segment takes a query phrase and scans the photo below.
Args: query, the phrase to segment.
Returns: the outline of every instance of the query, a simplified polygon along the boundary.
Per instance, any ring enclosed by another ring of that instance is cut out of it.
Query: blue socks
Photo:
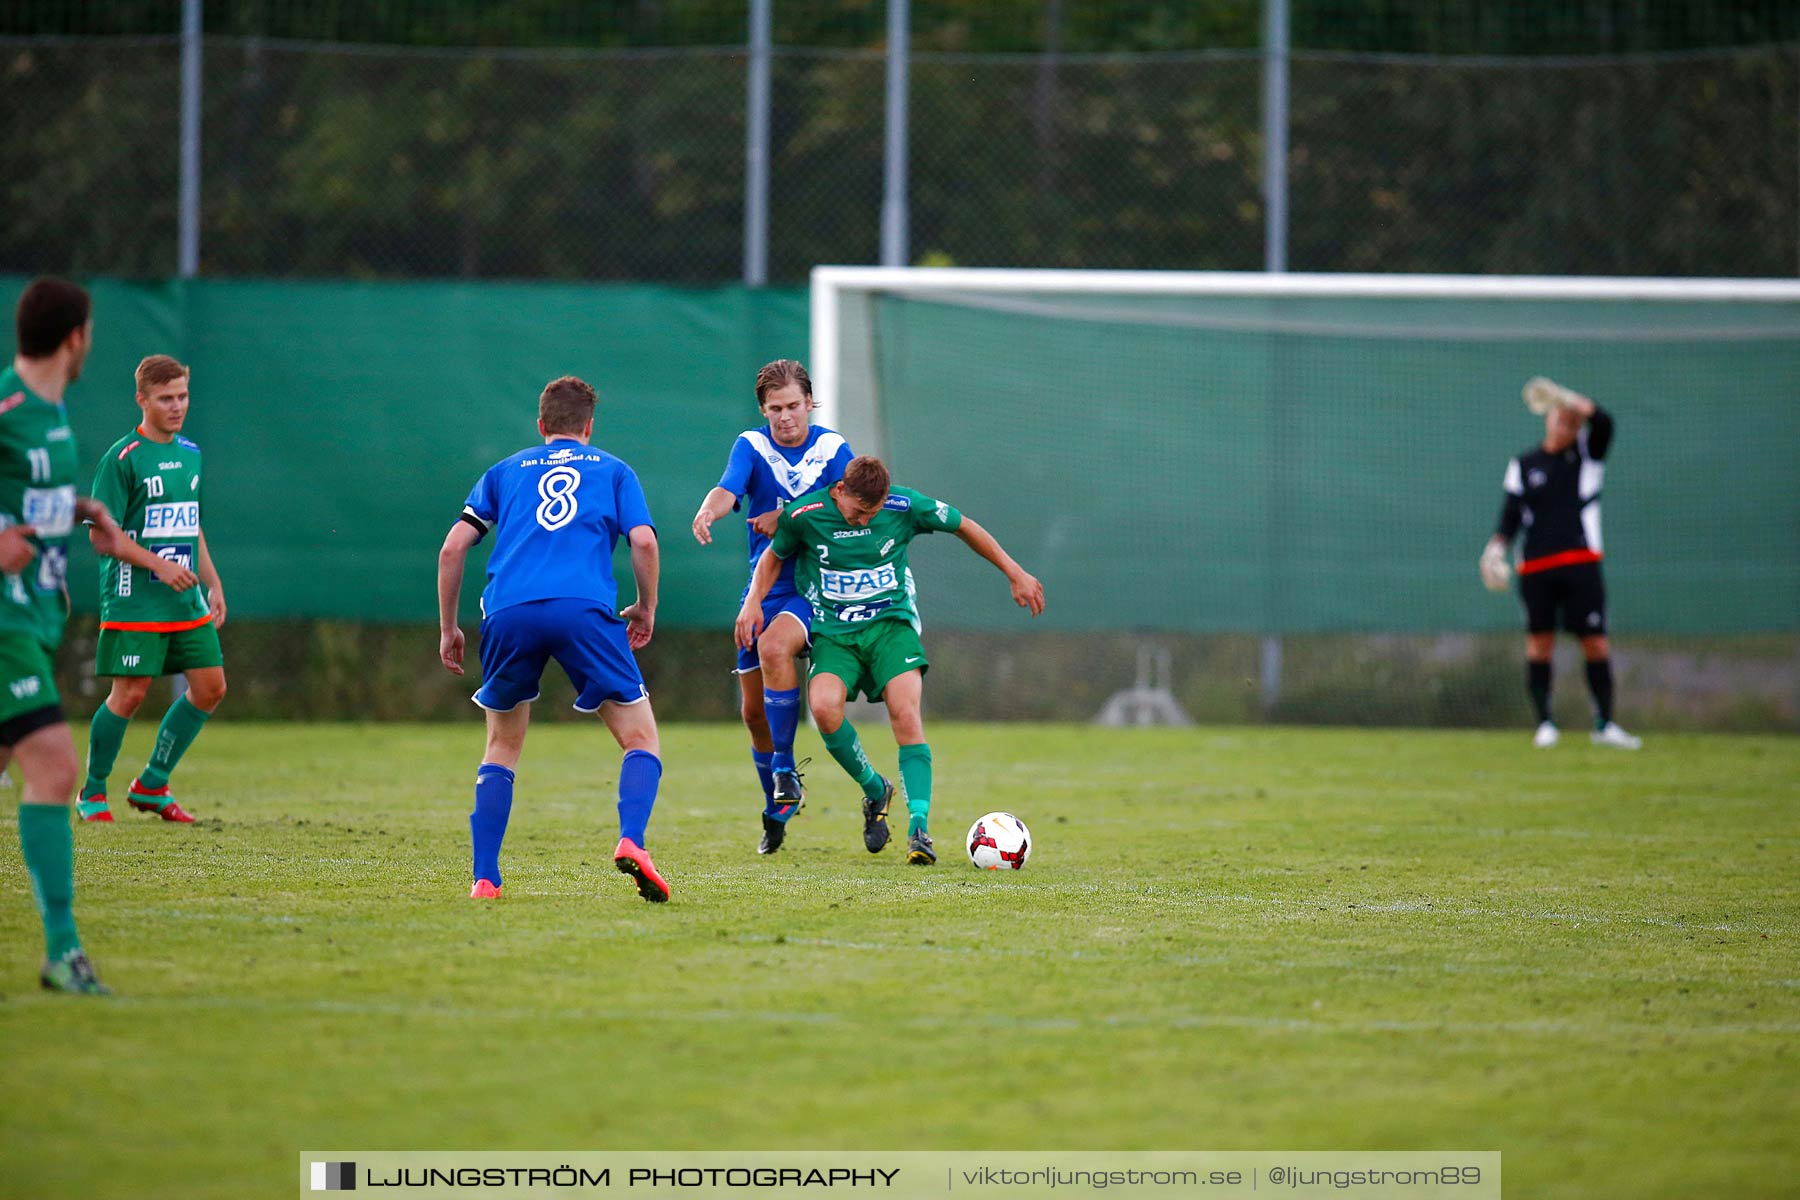
[[[500,887],[501,881],[498,859],[510,814],[515,776],[513,770],[491,763],[484,763],[479,767],[475,791],[475,807],[470,817],[473,852],[473,874],[475,879],[486,879]]]
[[[752,756],[755,767],[765,798],[765,813],[772,815],[774,807],[773,796],[773,777],[772,764],[773,754],[757,751],[752,747]]]
[[[792,772],[795,768],[793,749],[800,715],[799,692],[798,687],[781,690],[764,689],[765,711],[774,747],[772,770],[776,772]]]
[[[645,847],[645,831],[654,805],[663,768],[660,758],[646,751],[634,750],[625,753],[620,769],[618,811],[622,837],[630,840],[640,847]]]
[[[515,772],[498,764],[484,763],[478,768],[474,810],[469,817],[473,848],[473,872],[475,879],[486,879],[498,886],[502,883],[498,860],[512,806]],[[625,755],[620,768],[618,811],[622,836],[644,847],[645,835],[662,773],[661,759],[645,751],[633,750]]]

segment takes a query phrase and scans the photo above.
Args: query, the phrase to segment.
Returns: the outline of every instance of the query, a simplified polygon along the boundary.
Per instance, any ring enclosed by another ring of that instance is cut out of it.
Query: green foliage
[[[203,272],[255,276],[647,279],[712,283],[738,277],[742,253],[745,5],[394,0],[389,3],[207,4],[202,220]],[[1790,4],[1682,5],[1579,0],[1501,6],[1465,0],[1322,0],[1294,5],[1291,267],[1312,270],[1789,275],[1796,261],[1800,8]],[[917,259],[979,265],[1256,269],[1262,262],[1259,3],[1157,0],[922,0],[913,6],[912,243]],[[0,137],[0,183],[14,219],[0,233],[0,269],[162,275],[173,268],[179,4],[82,5],[33,0],[0,13],[0,34],[157,34],[157,41],[15,42],[0,61],[14,105]],[[885,3],[776,3],[771,276],[796,281],[814,264],[875,258],[882,172]],[[1752,46],[1737,53],[1582,63],[1507,56],[1608,54]],[[1373,54],[1504,56],[1492,60],[1376,59]]]
[[[1787,1195],[1796,1169],[1793,932],[1800,920],[1800,747],[1791,739],[1661,738],[1634,757],[1575,744],[1538,755],[1512,735],[933,726],[939,866],[926,871],[862,851],[852,789],[828,764],[809,773],[811,800],[776,859],[755,856],[758,803],[737,729],[670,725],[651,847],[677,890],[669,906],[644,905],[610,865],[616,751],[595,725],[534,730],[524,754],[498,903],[469,902],[467,822],[478,729],[252,726],[222,718],[208,726],[174,781],[199,825],[176,828],[123,812],[115,826],[77,828],[78,911],[87,945],[118,998],[99,1004],[37,993],[40,941],[8,807],[1,807],[0,1070],[31,1093],[0,1112],[9,1194],[232,1200],[291,1188],[295,1149],[1031,1148],[1481,1148],[1503,1152],[1508,1193],[1558,1199]],[[1017,876],[972,871],[956,844],[970,820],[993,807],[1023,814],[1037,839],[1032,863]],[[621,1102],[618,1079],[655,1089],[656,1104]],[[128,738],[120,770],[149,749],[143,723]],[[893,745],[870,729],[870,751],[891,770]]]
[[[1475,0],[1290,0],[1295,48],[1426,53],[1595,53],[1673,49],[1790,40],[1800,35],[1800,11],[1780,0],[1740,0],[1736,3],[1670,3],[1665,0],[1536,0],[1502,5]],[[734,44],[744,40],[748,0],[682,0],[676,3],[600,0],[574,4],[543,0],[367,0],[350,6],[330,0],[208,0],[203,11],[207,34],[435,46],[685,46]],[[919,47],[994,52],[1034,52],[1053,47],[1069,52],[1163,51],[1256,46],[1261,40],[1262,3],[1247,0],[912,0],[912,33]],[[81,35],[166,34],[179,30],[181,0],[111,0],[103,5],[60,0],[15,0],[0,15],[0,33]],[[886,37],[885,0],[773,0],[774,35],[780,44],[845,47],[877,45]]]

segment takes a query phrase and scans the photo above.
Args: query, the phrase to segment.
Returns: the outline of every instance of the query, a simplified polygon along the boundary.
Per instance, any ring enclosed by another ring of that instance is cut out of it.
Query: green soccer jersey
[[[168,443],[154,441],[138,429],[120,439],[103,456],[93,482],[92,497],[107,508],[127,535],[158,556],[197,571],[202,499],[201,453],[196,443],[178,434]],[[100,564],[102,626],[167,632],[194,627],[210,615],[202,585],[176,593],[151,572],[116,559],[103,557]]]
[[[23,523],[35,527],[38,556],[20,573],[0,577],[0,634],[29,633],[50,649],[59,645],[67,612],[66,574],[69,537],[74,527],[78,472],[76,443],[63,406],[43,399],[28,389],[10,365],[0,373],[0,527]]]
[[[826,489],[795,498],[781,517],[770,547],[782,559],[799,556],[795,570],[795,584],[814,610],[814,636],[848,633],[874,621],[900,619],[919,627],[913,580],[907,562],[907,546],[915,536],[941,531],[954,532],[961,526],[962,514],[945,504],[910,489],[896,487],[867,526],[857,527],[846,522]]]

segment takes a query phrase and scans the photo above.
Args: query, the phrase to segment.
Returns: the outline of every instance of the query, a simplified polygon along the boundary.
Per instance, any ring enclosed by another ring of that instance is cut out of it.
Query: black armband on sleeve
[[[476,530],[479,539],[489,531],[488,526],[482,522],[472,514],[466,511],[459,515],[459,521],[466,523]]]

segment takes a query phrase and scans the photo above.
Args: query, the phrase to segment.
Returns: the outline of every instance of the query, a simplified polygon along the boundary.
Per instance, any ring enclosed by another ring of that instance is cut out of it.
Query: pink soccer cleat
[[[164,821],[179,823],[193,823],[196,818],[184,811],[172,797],[168,785],[152,790],[143,786],[138,778],[134,778],[129,786],[126,797],[131,807],[136,810],[154,812]]]
[[[660,903],[668,901],[670,894],[669,886],[657,871],[648,852],[627,838],[621,838],[615,850],[614,858],[616,869],[633,878],[640,896],[648,901]]]

